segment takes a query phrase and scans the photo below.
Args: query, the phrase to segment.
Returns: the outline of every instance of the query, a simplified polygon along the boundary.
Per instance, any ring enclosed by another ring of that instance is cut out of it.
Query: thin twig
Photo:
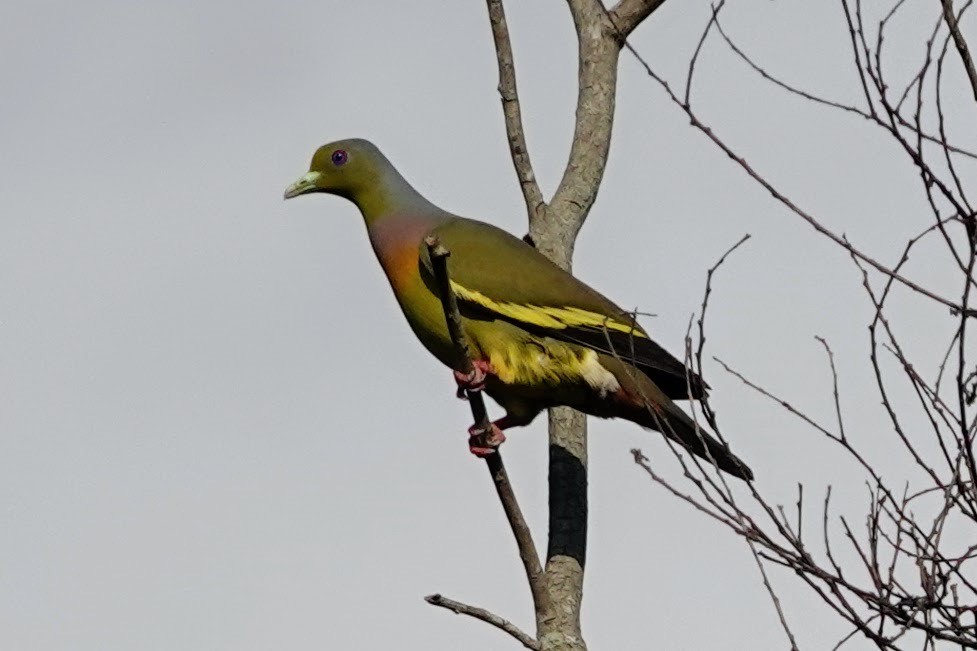
[[[941,0],[943,8],[943,13],[944,19],[951,34],[968,76],[975,101],[977,101],[977,71],[966,40],[960,30],[956,14],[954,13],[952,0]]]
[[[759,570],[761,575],[764,586],[774,606],[781,626],[789,639],[791,651],[799,651],[796,639],[789,625],[780,600],[778,595],[769,580],[769,578],[760,556],[756,548],[756,544],[748,536],[746,540]]]
[[[833,394],[836,414],[838,423],[839,435],[842,439],[846,438],[840,401],[837,370],[835,364],[833,352],[825,338],[819,336],[815,336],[816,340],[821,343],[825,350],[829,361],[832,377]]]
[[[713,25],[718,25],[717,18],[725,3],[725,0],[720,0],[719,4],[712,7],[712,16],[703,31],[689,63],[688,68],[684,100],[686,106],[691,105],[691,90],[695,66],[702,48]]]
[[[435,594],[424,597],[425,601],[432,605],[450,610],[457,614],[463,614],[478,619],[504,631],[516,639],[526,648],[536,650],[541,648],[538,641],[508,621],[484,609],[472,606],[446,598],[439,594]]]
[[[822,97],[788,83],[770,73],[742,50],[725,31],[721,24],[717,21],[716,26],[719,33],[730,48],[739,58],[764,79],[792,95],[817,104],[859,116],[879,126],[887,126],[880,119],[878,114],[873,107],[867,110]],[[927,141],[945,148],[954,153],[977,160],[977,154],[962,148],[951,145],[943,139],[924,133],[918,133],[922,138]],[[895,117],[902,126],[915,130],[914,126],[905,119],[897,110]]]
[[[704,134],[755,181],[770,193],[775,199],[809,224],[818,232],[880,272],[897,280],[907,287],[949,308],[953,314],[961,314],[967,317],[977,317],[977,310],[963,307],[927,289],[897,273],[855,247],[845,239],[824,226],[816,219],[798,206],[760,174],[742,157],[735,152],[708,127],[673,91],[667,81],[656,73],[644,59],[631,45],[626,43],[625,46],[644,68],[647,74],[663,88],[670,99],[683,110],[693,126]]]

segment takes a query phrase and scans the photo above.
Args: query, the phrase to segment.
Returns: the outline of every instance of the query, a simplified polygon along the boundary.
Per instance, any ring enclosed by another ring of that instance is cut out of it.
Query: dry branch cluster
[[[977,219],[965,180],[973,177],[974,153],[953,144],[949,135],[947,97],[962,90],[946,83],[948,66],[962,64],[968,86],[963,90],[977,102],[977,72],[959,21],[972,2],[955,9],[949,0],[933,7],[934,23],[921,50],[921,64],[907,85],[898,88],[886,77],[886,29],[909,2],[898,0],[872,22],[858,0],[841,0],[841,29],[846,30],[862,97],[849,105],[800,88],[768,72],[724,30],[720,18],[723,2],[716,5],[689,65],[684,91],[679,92],[631,49],[648,74],[703,134],[789,211],[849,253],[874,313],[869,325],[869,360],[890,433],[886,445],[867,449],[846,434],[834,357],[828,342],[821,338],[834,386],[835,423],[826,426],[717,359],[725,370],[818,432],[864,471],[868,508],[862,523],[832,514],[830,486],[812,509],[800,484],[793,508],[786,509],[751,483],[747,497],[736,496],[715,469],[679,457],[691,488],[663,479],[639,450],[633,450],[635,462],[668,490],[744,538],[754,556],[792,649],[800,648],[790,628],[790,618],[769,579],[770,566],[789,569],[850,626],[850,632],[837,642],[836,649],[860,635],[881,649],[936,649],[939,642],[954,648],[977,649],[977,467],[975,460],[977,361],[968,330],[974,322],[974,269],[977,262]],[[918,235],[908,240],[896,264],[887,266],[791,200],[707,125],[691,101],[692,84],[703,41],[716,32],[729,50],[764,79],[803,100],[860,117],[884,131],[917,172],[931,214]],[[889,306],[897,292],[910,294],[917,310],[937,310],[955,325],[942,360],[911,359]],[[905,269],[911,250],[924,238],[936,238],[958,275],[955,297],[907,276]],[[705,340],[704,318],[715,272],[722,260],[709,271],[695,338],[690,327],[686,353],[691,366],[701,375]],[[900,451],[915,465],[922,482],[896,485],[882,475],[879,462]],[[701,405],[703,421],[722,438],[716,415],[706,398]],[[967,116],[956,116],[959,123],[973,125],[977,104],[967,104]],[[907,386],[914,402],[894,397]],[[805,522],[813,509],[816,522]]]

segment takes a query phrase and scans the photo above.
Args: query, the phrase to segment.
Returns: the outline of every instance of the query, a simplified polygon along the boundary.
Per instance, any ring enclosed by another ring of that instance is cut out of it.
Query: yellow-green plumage
[[[720,469],[742,478],[753,478],[749,468],[707,433],[700,430],[672,400],[701,397],[705,387],[683,364],[652,341],[630,315],[599,293],[555,265],[523,241],[489,224],[459,217],[436,207],[415,191],[373,144],[364,140],[344,140],[325,145],[315,152],[309,173],[286,190],[286,198],[313,192],[333,193],[355,202],[363,215],[373,247],[409,325],[426,348],[449,367],[456,361],[423,239],[434,234],[451,251],[450,268],[453,289],[457,295],[465,332],[478,361],[488,369],[485,391],[508,412],[498,423],[503,427],[527,424],[545,408],[564,404],[599,417],[621,417],[665,433],[699,456],[714,459]]]

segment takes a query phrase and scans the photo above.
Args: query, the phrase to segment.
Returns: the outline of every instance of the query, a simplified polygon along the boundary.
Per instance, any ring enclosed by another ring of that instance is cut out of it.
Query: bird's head
[[[378,185],[390,164],[377,147],[368,141],[360,139],[350,139],[333,142],[322,146],[314,153],[308,172],[285,189],[284,198],[289,199],[300,195],[319,192],[338,195],[357,202],[358,197]]]

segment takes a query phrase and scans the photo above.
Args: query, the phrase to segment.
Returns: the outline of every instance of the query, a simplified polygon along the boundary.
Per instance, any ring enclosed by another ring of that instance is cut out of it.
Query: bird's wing
[[[691,397],[701,397],[704,385],[696,375],[687,372],[685,365],[653,341],[630,314],[602,295],[551,262],[530,245],[504,231],[486,223],[458,218],[437,227],[434,232],[451,253],[449,260],[450,277],[462,311],[471,316],[490,315],[520,326],[528,331],[585,346],[615,356],[640,368],[672,399],[681,399]],[[426,248],[422,246],[421,256],[424,279],[433,287],[433,277]]]

